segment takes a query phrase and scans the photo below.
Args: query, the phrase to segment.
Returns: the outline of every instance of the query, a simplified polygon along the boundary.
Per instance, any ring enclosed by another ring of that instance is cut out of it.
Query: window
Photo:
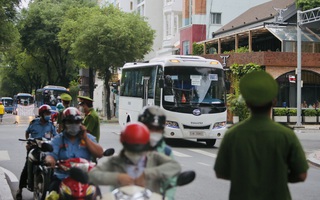
[[[221,24],[221,13],[211,13],[211,24]]]
[[[189,43],[191,42],[187,41],[184,41],[183,44],[183,55],[189,55],[189,48],[190,44]]]
[[[165,35],[167,36],[171,35],[171,14],[167,14],[169,15],[166,15],[166,23],[165,21],[166,25],[166,29],[165,32],[166,30]]]

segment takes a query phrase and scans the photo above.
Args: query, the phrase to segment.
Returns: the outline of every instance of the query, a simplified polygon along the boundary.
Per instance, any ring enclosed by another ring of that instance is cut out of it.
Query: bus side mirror
[[[164,88],[164,79],[160,78],[159,81],[159,86],[160,88]]]

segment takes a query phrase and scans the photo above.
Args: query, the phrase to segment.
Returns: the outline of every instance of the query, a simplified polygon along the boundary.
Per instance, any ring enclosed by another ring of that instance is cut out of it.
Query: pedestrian
[[[81,108],[82,108],[85,115],[85,117],[83,121],[83,124],[86,128],[89,133],[96,137],[97,142],[99,142],[100,136],[100,120],[98,115],[96,111],[94,110],[93,105],[93,99],[89,98],[91,97],[83,96],[78,96],[80,109]]]
[[[139,122],[133,122],[127,124],[125,128],[121,131],[120,140],[124,148],[118,153],[120,154],[98,163],[98,165],[89,172],[89,181],[98,185],[109,185],[116,188],[131,185],[136,185],[147,188],[153,192],[160,193],[160,189],[162,184],[169,179],[179,174],[181,170],[181,167],[179,163],[169,157],[155,151],[149,151],[150,148],[149,144],[150,136],[148,128],[143,124]]]
[[[51,116],[51,108],[50,106],[45,104],[45,105],[40,106],[38,111],[39,113],[39,118],[35,118],[35,119],[31,121],[25,133],[25,139],[28,139],[29,137],[34,138],[41,138],[43,137],[49,139],[56,135],[57,135],[56,130],[53,124],[50,120]],[[24,167],[21,173],[19,183],[19,188],[16,194],[16,198],[17,200],[21,200],[22,198],[22,192],[23,188],[27,187],[31,190],[33,190],[33,180],[32,164],[28,159],[28,155],[31,150],[32,150],[28,144],[26,147],[27,151],[27,155]]]
[[[152,149],[158,152],[170,157],[174,159],[173,153],[171,147],[167,145],[164,139],[164,131],[166,123],[166,116],[163,110],[158,106],[146,106],[139,115],[137,120],[147,126],[150,132],[150,145]],[[175,186],[176,184],[176,177],[174,177],[169,179],[163,184],[162,185],[161,192],[163,192],[165,188],[169,185]],[[175,195],[176,188],[174,187],[172,188],[166,192],[166,198],[169,200],[173,200]]]
[[[285,126],[275,122],[270,118],[272,106],[275,105],[278,92],[278,85],[271,75],[263,71],[256,71],[245,75],[240,81],[240,92],[250,110],[250,117],[227,130],[220,146],[214,168],[217,177],[231,181],[231,186],[229,196],[229,200],[271,200],[277,200],[292,199],[288,187],[288,183],[303,182],[307,176],[308,164],[306,160],[305,154],[299,141],[293,130]]]
[[[65,109],[71,106],[70,105],[70,104],[72,100],[72,98],[69,94],[65,93],[62,93],[60,96],[62,102],[62,106],[65,108],[59,110],[59,113],[57,119],[57,127],[58,125],[57,132],[59,133],[63,131],[63,125],[61,125],[62,123],[62,114],[64,110]]]
[[[5,108],[2,102],[0,100],[0,121],[1,123],[3,119],[3,115],[5,114]]]

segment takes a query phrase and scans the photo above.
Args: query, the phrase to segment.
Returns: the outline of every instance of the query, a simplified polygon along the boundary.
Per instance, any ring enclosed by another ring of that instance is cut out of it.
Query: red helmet
[[[69,107],[63,111],[62,120],[63,122],[67,121],[74,122],[81,122],[83,119],[81,115],[81,113],[77,108],[73,107]]]
[[[139,152],[144,151],[149,149],[149,146],[150,134],[148,129],[145,125],[140,122],[134,122],[136,123],[131,123],[127,124],[123,131],[121,131],[120,140],[126,150],[134,152]]]
[[[45,113],[46,113],[50,114],[51,112],[51,107],[49,105],[45,104],[41,106],[40,106],[38,111],[40,116]]]

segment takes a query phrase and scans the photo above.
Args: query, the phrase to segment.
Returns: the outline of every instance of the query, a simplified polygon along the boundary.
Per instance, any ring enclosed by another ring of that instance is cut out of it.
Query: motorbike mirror
[[[89,179],[88,174],[81,169],[76,167],[72,167],[71,169],[70,167],[69,173],[70,177],[76,181],[79,182],[83,184],[87,184],[89,181]]]
[[[187,171],[180,173],[177,179],[177,186],[181,186],[191,183],[195,178],[196,174],[195,172],[190,170],[191,171]]]
[[[103,156],[112,156],[115,152],[114,148],[110,148],[106,149],[103,153]]]
[[[52,152],[53,150],[53,148],[51,144],[47,143],[45,143],[45,142],[41,144],[41,147],[42,151],[47,152]]]

